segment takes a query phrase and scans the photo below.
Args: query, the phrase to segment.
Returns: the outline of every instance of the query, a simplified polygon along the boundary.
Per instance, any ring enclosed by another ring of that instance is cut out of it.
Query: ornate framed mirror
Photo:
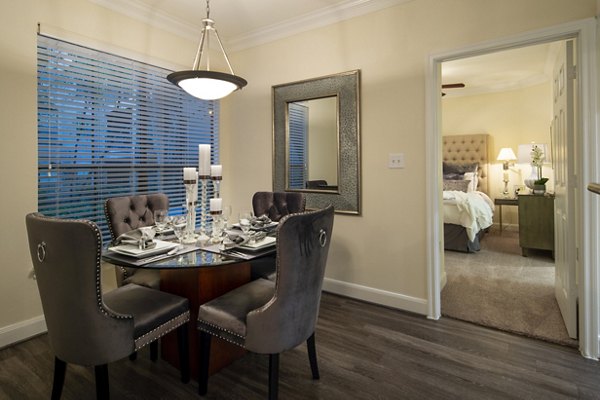
[[[273,86],[272,90],[273,110],[273,191],[300,191],[305,193],[308,208],[322,208],[332,203],[337,213],[360,214],[360,131],[359,127],[360,115],[360,70],[356,70],[317,78]]]

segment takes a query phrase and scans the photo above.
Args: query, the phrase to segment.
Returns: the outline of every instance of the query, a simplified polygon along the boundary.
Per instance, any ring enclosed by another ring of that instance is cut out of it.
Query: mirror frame
[[[289,191],[305,193],[307,209],[324,208],[331,203],[334,207],[336,213],[340,213],[361,215],[360,205],[361,190],[360,179],[361,172],[360,147],[360,69],[301,81],[272,86],[273,134],[273,191]],[[338,191],[324,191],[307,189],[287,189],[288,159],[287,151],[288,125],[288,103],[334,96],[337,96],[338,111],[337,115],[338,127]]]

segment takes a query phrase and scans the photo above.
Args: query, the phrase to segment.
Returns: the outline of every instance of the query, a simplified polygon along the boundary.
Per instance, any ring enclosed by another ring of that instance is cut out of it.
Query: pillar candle
[[[214,199],[210,199],[210,211],[222,211],[222,199],[220,198],[212,198]]]
[[[222,165],[212,165],[211,168],[211,176],[214,177],[222,177]]]
[[[199,165],[198,174],[201,176],[209,176],[211,171],[210,167],[211,163],[210,155],[211,151],[211,146],[207,144],[199,144]]]
[[[186,167],[187,168],[183,168],[183,179],[187,181],[192,180],[197,180],[196,168],[192,168]]]

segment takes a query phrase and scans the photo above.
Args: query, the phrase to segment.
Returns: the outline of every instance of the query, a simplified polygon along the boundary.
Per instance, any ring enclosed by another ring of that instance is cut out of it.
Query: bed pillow
[[[467,192],[471,192],[477,190],[478,181],[477,174],[473,172],[468,172],[463,175],[463,179],[466,180],[470,180],[470,183]]]
[[[470,184],[471,184],[471,180],[445,180],[447,179],[443,180],[443,191],[458,191],[467,192]]]
[[[463,180],[464,178],[464,174],[460,173],[444,173],[443,175],[443,179],[446,180]]]
[[[476,191],[478,187],[478,170],[479,164],[478,162],[470,163],[465,163],[443,162],[443,171],[444,179],[449,179],[445,177],[447,175],[449,176],[458,174],[462,175],[462,179],[466,180],[471,179],[472,183],[472,190]],[[465,174],[469,174],[471,173],[474,175],[469,175],[465,176]]]
[[[477,173],[478,169],[478,162],[472,163],[461,163],[443,162],[443,174],[462,174],[466,173],[471,172]]]

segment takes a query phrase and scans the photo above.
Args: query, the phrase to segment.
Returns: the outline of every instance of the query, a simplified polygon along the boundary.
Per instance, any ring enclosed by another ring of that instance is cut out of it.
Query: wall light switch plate
[[[404,153],[390,153],[389,156],[388,168],[404,168],[405,166],[404,157]]]

